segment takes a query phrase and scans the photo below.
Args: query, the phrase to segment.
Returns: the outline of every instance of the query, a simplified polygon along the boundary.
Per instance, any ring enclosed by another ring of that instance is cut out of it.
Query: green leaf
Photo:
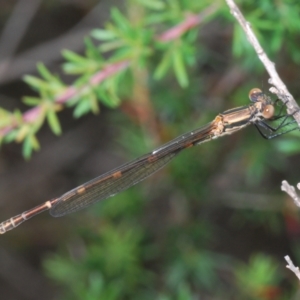
[[[166,4],[163,1],[159,0],[150,0],[152,1],[146,0],[135,0],[144,6],[150,9],[157,10],[162,10],[166,8]]]
[[[73,114],[75,118],[78,118],[90,112],[91,108],[91,106],[89,102],[84,99],[82,99],[76,106],[76,107]]]
[[[44,79],[49,81],[56,80],[55,76],[51,74],[51,72],[47,69],[43,63],[38,63],[37,66],[38,71]]]
[[[40,145],[38,140],[35,135],[30,135],[31,144],[33,149],[36,151],[40,149]]]
[[[86,53],[89,58],[98,62],[102,62],[104,59],[102,57],[100,52],[96,46],[95,48],[95,46],[90,38],[86,37],[84,41],[85,43],[86,49]]]
[[[182,88],[187,87],[189,82],[188,79],[182,54],[183,53],[179,50],[175,50],[173,53],[174,68],[175,74],[179,83]]]
[[[3,137],[3,141],[6,143],[11,143],[9,142],[15,141],[16,138],[18,134],[18,131],[17,130],[13,130],[11,131]]]
[[[112,8],[111,15],[112,18],[115,22],[117,26],[118,27],[124,32],[122,33],[127,33],[131,31],[131,24],[125,16],[116,8]]]
[[[25,159],[28,160],[31,156],[33,149],[32,141],[30,137],[31,136],[27,136],[24,140],[22,149],[22,153]]]
[[[7,127],[5,126],[10,126],[12,121],[12,115],[13,117],[12,113],[0,107],[0,128]]]
[[[101,29],[96,29],[91,31],[91,36],[96,39],[103,41],[111,40],[116,38],[117,37],[115,33],[112,31]]]
[[[114,108],[118,106],[120,102],[120,98],[118,98],[116,94],[103,89],[104,88],[99,88],[98,90],[97,88],[97,93],[98,97],[102,103],[111,108]]]
[[[122,47],[124,48],[117,49],[114,53],[114,61],[117,61],[126,60],[133,57],[134,54],[132,48],[126,47]]]
[[[154,78],[157,80],[159,80],[163,78],[166,74],[168,70],[171,66],[172,60],[170,55],[168,54],[170,53],[166,53],[161,61],[157,67],[154,72]]]
[[[16,142],[20,142],[24,140],[28,135],[30,130],[30,126],[28,124],[24,123],[23,125],[18,128],[18,130],[16,138]]]
[[[117,49],[124,45],[124,42],[120,40],[114,40],[114,41],[102,43],[99,47],[100,51],[104,53],[110,51],[115,50],[113,49]]]
[[[60,123],[57,117],[56,112],[52,111],[54,110],[49,110],[47,113],[47,117],[48,123],[51,129],[54,134],[59,135],[61,134],[61,128]]]
[[[69,50],[63,50],[62,53],[63,57],[67,60],[71,62],[81,63],[85,63],[87,59],[86,58],[86,57],[81,56],[76,53]]]
[[[171,17],[169,12],[168,11],[166,12],[164,14],[164,12],[157,14],[152,14],[147,17],[146,24],[150,25],[151,24],[160,24],[166,21],[169,21]]]
[[[63,65],[63,69],[66,73],[71,74],[81,74],[85,72],[87,68],[86,65],[87,64],[75,64],[71,62],[69,63],[64,63]]]
[[[95,93],[91,93],[93,94],[90,94],[87,100],[90,104],[91,110],[94,114],[98,114],[99,112],[99,106]]]
[[[13,113],[15,120],[17,120],[17,122],[21,123],[23,120],[23,115],[22,113],[19,109],[15,109]]]
[[[114,108],[115,108],[120,105],[121,100],[117,95],[116,93],[111,93],[113,92],[109,93],[110,102],[109,107]]]
[[[36,106],[40,104],[41,103],[41,99],[36,97],[24,96],[26,97],[23,97],[22,101],[27,105],[32,106]]]
[[[40,90],[44,89],[48,87],[48,84],[47,84],[42,80],[36,77],[29,75],[25,75],[23,78],[24,81],[30,86],[36,90]]]

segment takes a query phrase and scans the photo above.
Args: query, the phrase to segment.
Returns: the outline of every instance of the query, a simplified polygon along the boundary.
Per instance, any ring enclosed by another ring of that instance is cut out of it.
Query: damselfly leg
[[[288,120],[293,116],[289,114],[285,114],[287,115],[281,115],[275,116],[268,121],[276,121],[282,119],[282,120],[277,127],[274,127],[269,124],[265,121],[262,120],[256,123],[255,125],[262,137],[269,140],[275,138],[292,131],[299,129],[298,125],[286,130],[282,131],[280,131],[282,128],[287,127],[297,122],[293,119],[294,120]]]

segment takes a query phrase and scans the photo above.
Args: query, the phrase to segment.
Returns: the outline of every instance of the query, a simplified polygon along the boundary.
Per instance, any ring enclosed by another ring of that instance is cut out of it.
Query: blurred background
[[[44,90],[29,77],[24,83],[24,75],[40,76],[36,70],[37,63],[41,62],[65,84],[61,89],[86,83],[105,63],[126,60],[133,62],[126,71],[103,84],[108,89],[85,95],[85,99],[73,99],[65,105],[56,109],[57,117],[49,118],[34,135],[40,143],[40,151],[33,151],[36,144],[13,134],[5,138],[0,154],[0,217],[2,221],[55,197],[93,178],[149,151],[185,132],[195,129],[211,121],[218,113],[230,108],[249,104],[248,91],[255,86],[268,93],[268,75],[230,13],[225,1],[159,0],[98,1],[94,0],[56,0],[6,1],[0,0],[0,83],[1,127],[8,112],[26,112],[29,108],[22,100],[24,96],[55,100],[57,90]],[[0,299],[106,299],[299,299],[298,280],[285,266],[284,255],[290,255],[296,265],[300,265],[300,223],[299,214],[291,199],[279,189],[284,178],[294,185],[300,180],[298,169],[300,147],[298,131],[270,141],[263,139],[253,126],[235,134],[186,150],[162,170],[129,190],[80,212],[56,219],[45,212],[0,237]],[[300,6],[297,1],[258,1],[247,0],[239,7],[250,22],[266,52],[275,63],[279,74],[295,98],[299,98],[300,30],[299,18]],[[197,25],[188,25],[180,35],[170,38],[170,30],[194,16],[202,16]],[[81,55],[82,59],[68,52],[62,57],[61,52],[66,49]],[[106,27],[106,31],[94,30]],[[48,84],[56,81],[51,77]]]

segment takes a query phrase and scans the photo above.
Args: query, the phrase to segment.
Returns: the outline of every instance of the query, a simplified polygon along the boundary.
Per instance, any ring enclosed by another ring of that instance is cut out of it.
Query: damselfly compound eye
[[[255,102],[257,102],[258,97],[262,95],[262,91],[258,88],[254,88],[252,89],[251,89],[249,93],[249,97],[250,101]]]
[[[266,106],[263,111],[262,114],[265,119],[269,119],[273,117],[275,112],[275,109],[273,105],[266,105]]]

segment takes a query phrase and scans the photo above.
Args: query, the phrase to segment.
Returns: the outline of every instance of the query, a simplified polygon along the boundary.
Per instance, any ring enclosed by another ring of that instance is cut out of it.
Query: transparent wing
[[[88,182],[76,188],[61,196],[56,203],[50,210],[50,214],[55,217],[62,216],[82,209],[96,202],[103,200],[123,191],[143,180],[164,166],[182,150],[205,141],[211,139],[211,131],[214,126],[212,122],[210,124],[185,134],[173,140],[150,153],[143,156],[133,161],[123,165]]]

